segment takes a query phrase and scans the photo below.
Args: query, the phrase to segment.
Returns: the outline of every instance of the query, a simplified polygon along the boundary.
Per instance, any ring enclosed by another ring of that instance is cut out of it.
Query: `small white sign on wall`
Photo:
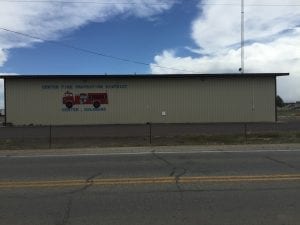
[[[166,111],[162,111],[162,116],[166,116],[167,115]]]

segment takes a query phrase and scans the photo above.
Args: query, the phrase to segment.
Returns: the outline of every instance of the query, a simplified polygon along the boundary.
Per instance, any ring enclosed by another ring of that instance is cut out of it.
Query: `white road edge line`
[[[62,154],[51,154],[29,155],[1,155],[0,158],[28,158],[59,157],[74,157],[95,156],[112,156],[133,155],[148,155],[153,153],[148,151],[149,152],[132,152],[104,153],[84,153]],[[280,150],[281,149],[277,150],[214,150],[186,151],[182,152],[172,151],[155,151],[156,154],[190,154],[221,153],[256,153],[277,152],[300,152],[300,149]]]

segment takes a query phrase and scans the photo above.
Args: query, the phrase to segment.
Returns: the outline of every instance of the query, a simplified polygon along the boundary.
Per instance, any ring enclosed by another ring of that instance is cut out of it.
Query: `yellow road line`
[[[61,187],[83,186],[90,185],[97,185],[101,186],[108,185],[129,185],[162,184],[185,183],[190,183],[229,182],[265,182],[288,181],[296,181],[300,180],[300,174],[278,174],[276,175],[269,175],[235,176],[201,176],[185,177],[181,177],[177,179],[174,177],[162,177],[140,178],[109,178],[105,179],[83,180],[78,179],[74,180],[62,180],[28,181],[0,181],[0,189],[15,188],[38,188]]]

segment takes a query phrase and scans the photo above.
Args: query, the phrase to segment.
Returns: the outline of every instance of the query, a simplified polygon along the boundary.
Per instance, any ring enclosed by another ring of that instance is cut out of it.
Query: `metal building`
[[[276,87],[276,76],[289,75],[285,73],[267,73],[255,74],[195,74],[173,75],[62,75],[11,75],[3,76],[5,89],[5,108],[6,122],[15,125],[68,125],[91,124],[143,124],[148,122],[155,123],[204,123],[227,122],[276,122],[276,109],[275,105]]]

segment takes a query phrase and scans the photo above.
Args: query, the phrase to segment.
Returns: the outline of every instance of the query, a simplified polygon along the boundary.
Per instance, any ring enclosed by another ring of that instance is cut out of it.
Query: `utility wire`
[[[54,45],[60,46],[78,51],[107,58],[109,58],[120,61],[136,64],[147,66],[151,66],[159,68],[177,71],[183,72],[194,73],[199,73],[199,72],[181,69],[176,69],[178,68],[160,66],[158,65],[130,59],[107,54],[96,51],[91,50],[63,43],[56,41],[50,40],[46,40],[42,38],[35,36],[16,31],[11,30],[6,28],[0,27],[0,31],[1,30],[11,33],[21,36],[26,37],[33,39],[39,40],[41,41],[50,43]]]
[[[0,0],[0,2],[15,3],[46,3],[65,4],[91,4],[110,5],[137,5],[141,3],[133,2],[110,2],[90,1],[63,1],[55,0],[51,1],[47,0]],[[270,7],[284,7],[293,6],[297,7],[300,6],[300,4],[271,4],[260,3],[256,4],[245,4],[245,6]],[[240,4],[238,3],[200,3],[196,5],[212,5],[231,6],[240,6]],[[168,3],[154,3],[148,2],[147,5],[168,5]]]
[[[0,0],[0,2],[19,3],[49,3],[68,4],[92,4],[111,5],[136,5],[141,3],[133,2],[109,2],[91,1],[57,1],[59,0],[50,1],[44,0],[46,1],[40,0]],[[149,2],[151,3],[145,3],[148,5],[169,5],[166,3],[153,3]]]

